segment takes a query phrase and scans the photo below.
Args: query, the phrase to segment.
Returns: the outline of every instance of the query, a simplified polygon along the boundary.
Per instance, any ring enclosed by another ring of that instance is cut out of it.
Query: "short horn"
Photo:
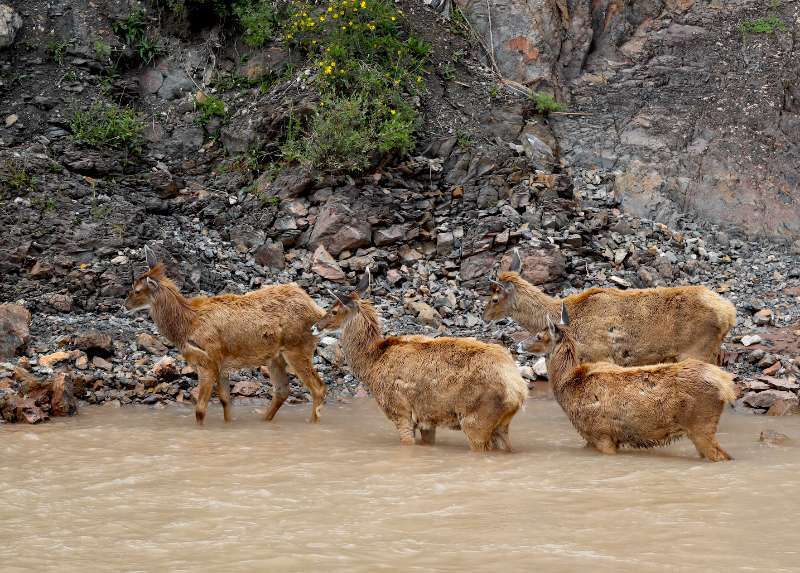
[[[145,258],[147,266],[151,269],[157,265],[158,261],[157,257],[154,251],[147,245],[145,245],[144,250]]]
[[[364,297],[369,290],[371,283],[371,274],[369,266],[367,266],[364,273],[361,278],[358,284],[357,289],[359,296]]]

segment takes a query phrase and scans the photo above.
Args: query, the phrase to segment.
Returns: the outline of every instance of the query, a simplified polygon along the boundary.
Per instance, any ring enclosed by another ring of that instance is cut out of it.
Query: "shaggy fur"
[[[685,360],[678,363],[625,368],[609,363],[581,363],[578,358],[572,327],[561,324],[556,327],[551,325],[549,334],[548,373],[555,397],[577,430],[589,445],[604,453],[614,454],[620,446],[648,448],[667,444],[685,435],[692,441],[700,455],[713,462],[732,459],[718,443],[715,436],[724,405],[735,400],[736,395],[732,380],[733,376],[717,367],[694,359]]]
[[[311,364],[317,340],[310,332],[312,324],[326,313],[296,284],[270,286],[242,295],[200,296],[188,299],[182,296],[175,284],[165,274],[163,264],[153,262],[150,269],[136,280],[124,304],[129,311],[146,308],[162,334],[178,347],[189,364],[197,371],[199,378],[199,393],[195,411],[197,424],[203,424],[212,389],[216,385],[226,421],[230,421],[230,395],[227,370],[268,364],[273,391],[271,406],[266,415],[266,420],[271,420],[289,395],[289,383],[286,368],[287,363],[310,390],[313,398],[311,421],[317,422],[327,389]]]
[[[478,451],[503,448],[511,452],[509,424],[526,399],[528,390],[509,352],[498,345],[484,343],[470,338],[433,338],[422,336],[383,336],[381,324],[374,307],[355,292],[349,297],[341,297],[317,324],[319,330],[342,329],[341,342],[343,352],[355,375],[367,385],[385,414],[396,426],[403,445],[414,444],[415,430],[420,429],[422,444],[433,444],[438,425],[464,431],[473,450]]]
[[[504,272],[498,276],[499,284],[492,284],[492,293],[484,315],[485,320],[494,320],[509,316],[533,334],[545,328],[547,318],[557,322],[561,303],[565,304],[574,322],[573,336],[582,362],[606,361],[628,366],[675,362],[691,358],[714,364],[719,362],[720,345],[735,321],[735,308],[730,302],[702,286],[626,290],[595,288],[561,299],[551,297],[523,279],[517,272]]]

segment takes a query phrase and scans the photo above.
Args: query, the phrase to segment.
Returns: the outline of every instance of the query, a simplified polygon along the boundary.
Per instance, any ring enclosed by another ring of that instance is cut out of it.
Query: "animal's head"
[[[498,276],[498,280],[492,280],[490,288],[491,292],[490,297],[487,302],[483,317],[485,321],[499,320],[511,314],[511,306],[515,292],[515,284],[507,280],[503,280],[504,272]],[[521,273],[521,259],[518,250],[514,249],[512,256],[509,272],[514,273]]]
[[[549,328],[547,328],[525,339],[518,344],[518,351],[536,354],[547,354],[551,349],[551,344],[552,338],[550,334]]]
[[[165,277],[163,263],[159,262],[154,252],[148,246],[144,246],[144,252],[148,270],[135,279],[124,305],[127,312],[131,313],[142,309],[149,308],[158,291],[161,287],[161,282]]]
[[[334,331],[339,329],[351,318],[359,312],[359,301],[366,296],[369,290],[371,282],[371,274],[369,268],[367,268],[361,278],[356,288],[348,295],[342,295],[329,291],[335,300],[334,304],[327,310],[326,314],[315,323],[312,328],[312,334],[317,335],[325,331]]]

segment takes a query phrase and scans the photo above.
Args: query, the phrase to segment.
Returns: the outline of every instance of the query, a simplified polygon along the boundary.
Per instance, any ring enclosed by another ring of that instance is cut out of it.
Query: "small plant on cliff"
[[[51,60],[60,66],[64,64],[64,59],[67,48],[71,42],[71,40],[65,40],[63,41],[51,41],[47,46],[46,50]]]
[[[788,29],[785,23],[778,16],[770,15],[770,16],[744,21],[740,26],[740,32],[745,35],[752,34],[772,34],[777,31],[786,32]]]
[[[200,115],[197,120],[198,125],[207,125],[212,117],[217,117],[224,118],[226,114],[226,108],[225,104],[220,98],[200,92],[195,98],[195,106],[200,111]]]
[[[141,135],[145,125],[140,121],[136,112],[130,108],[122,108],[112,104],[95,104],[87,110],[75,112],[70,122],[70,127],[75,141],[90,147],[101,149],[107,148],[124,150],[132,154],[138,154],[141,150],[143,141]]]
[[[0,170],[0,183],[4,184],[0,186],[0,190],[6,188],[16,193],[24,193],[36,191],[37,179],[27,171],[27,168],[16,161],[8,160]]]
[[[536,112],[542,115],[546,115],[552,112],[560,112],[565,110],[563,105],[555,100],[553,96],[543,92],[531,92],[530,97],[531,101],[533,101]]]
[[[145,14],[143,10],[139,9],[131,12],[128,16],[113,23],[112,27],[114,31],[133,52],[144,65],[148,65],[164,51],[159,42],[148,29],[145,20]]]
[[[279,23],[278,16],[272,2],[268,2],[264,0],[250,1],[241,0],[233,4],[232,10],[243,30],[242,38],[246,44],[256,47],[262,46],[272,39],[278,29]]]
[[[323,103],[305,126],[294,122],[287,131],[287,139],[283,149],[284,158],[305,163],[322,172],[360,172],[370,164],[369,157],[378,154],[405,153],[414,148],[414,133],[418,122],[413,100],[423,87],[422,77],[430,52],[430,45],[407,32],[404,13],[391,0],[330,0],[323,4],[297,3],[284,28],[284,38],[289,47],[308,58]]]

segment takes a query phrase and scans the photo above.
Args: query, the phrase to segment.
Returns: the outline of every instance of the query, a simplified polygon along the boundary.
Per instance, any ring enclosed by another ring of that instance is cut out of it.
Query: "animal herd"
[[[274,393],[265,418],[271,421],[289,394],[287,365],[308,388],[313,399],[311,421],[317,423],[327,390],[312,364],[319,333],[340,330],[340,346],[351,371],[367,386],[385,415],[396,427],[402,444],[415,445],[417,430],[422,444],[434,444],[437,426],[463,431],[473,451],[512,450],[508,426],[523,406],[529,391],[508,349],[472,338],[385,335],[377,311],[368,299],[371,277],[368,268],[351,294],[330,293],[334,301],[326,312],[297,284],[272,285],[241,295],[184,297],[149,247],[144,247],[148,270],[136,279],[124,305],[129,312],[148,308],[153,321],[199,375],[199,389],[195,409],[196,422],[203,425],[212,391],[216,387],[226,422],[231,420],[231,401],[227,372],[232,369],[267,365]],[[521,276],[521,259],[515,250],[509,270],[493,279],[484,317],[488,321],[511,317],[535,335],[519,344],[527,351],[546,354],[548,375],[555,398],[588,446],[610,455],[622,447],[646,448],[663,445],[686,435],[702,457],[712,462],[732,459],[715,438],[723,406],[736,398],[733,376],[718,367],[721,342],[735,322],[735,307],[723,298],[702,286],[629,290],[593,288],[560,300],[549,296]]]

